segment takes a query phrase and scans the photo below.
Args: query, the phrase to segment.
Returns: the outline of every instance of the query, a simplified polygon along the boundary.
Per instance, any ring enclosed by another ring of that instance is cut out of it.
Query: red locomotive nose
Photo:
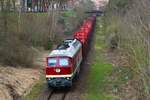
[[[72,67],[70,63],[70,59],[68,58],[58,57],[54,58],[56,57],[52,58],[47,58],[47,64],[46,71],[46,75],[60,75],[71,74],[72,72],[71,66]]]

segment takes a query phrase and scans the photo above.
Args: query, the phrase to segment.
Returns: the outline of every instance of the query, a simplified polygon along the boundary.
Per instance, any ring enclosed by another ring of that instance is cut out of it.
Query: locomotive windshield
[[[59,67],[63,66],[62,67],[70,65],[69,64],[69,59],[67,58],[49,58],[48,61],[48,66],[53,67],[61,66]]]
[[[57,59],[55,58],[52,58],[48,59],[48,66],[50,66],[55,67],[57,64]]]
[[[68,66],[69,64],[69,62],[67,58],[60,58],[59,61],[59,65],[62,66]]]

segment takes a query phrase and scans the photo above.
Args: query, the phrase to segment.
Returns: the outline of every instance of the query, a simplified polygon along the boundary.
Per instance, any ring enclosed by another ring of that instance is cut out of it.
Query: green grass
[[[85,100],[116,100],[115,97],[110,94],[107,94],[107,91],[105,91],[105,87],[106,88],[108,83],[110,82],[107,81],[107,77],[111,74],[113,70],[113,66],[110,64],[105,62],[103,58],[103,54],[102,50],[105,48],[104,37],[105,33],[104,35],[103,20],[102,18],[98,18],[97,22],[95,35],[96,39],[95,44],[94,43],[95,52],[94,56],[95,56],[93,60],[93,64],[91,66],[90,72],[89,74],[87,84],[88,82],[88,87],[87,92],[84,97]]]
[[[107,82],[106,78],[112,70],[112,65],[108,64],[105,64],[101,62],[98,62],[94,64],[93,63],[89,77],[88,84],[89,84],[88,89],[88,94],[87,98],[88,96],[87,100],[100,100],[98,99],[102,98],[102,100],[104,100],[105,97],[108,98],[108,94],[107,96],[104,92],[105,91],[104,88],[106,84],[107,86]]]
[[[35,100],[38,95],[44,87],[45,76],[44,78],[43,76],[40,80],[40,81],[37,82],[35,86],[34,86],[32,90],[28,95],[23,98],[23,100]]]

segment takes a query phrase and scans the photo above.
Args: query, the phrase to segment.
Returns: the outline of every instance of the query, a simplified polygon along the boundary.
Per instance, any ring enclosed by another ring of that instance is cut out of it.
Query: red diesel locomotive
[[[50,53],[46,60],[47,63],[45,71],[46,75],[46,78],[49,86],[54,87],[71,87],[72,85],[72,81],[75,76],[79,74],[80,68],[81,63],[85,55],[88,48],[88,46],[92,31],[96,20],[96,16],[92,16],[85,20],[83,24],[79,30],[80,31],[75,32],[74,35],[74,39],[68,39],[64,40],[61,44],[57,46],[57,48]]]

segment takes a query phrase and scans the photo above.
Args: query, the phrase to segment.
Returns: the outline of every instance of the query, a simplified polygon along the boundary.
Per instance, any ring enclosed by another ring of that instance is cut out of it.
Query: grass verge
[[[113,70],[113,66],[110,64],[105,62],[103,58],[103,49],[105,48],[104,37],[105,33],[104,35],[103,19],[102,17],[99,17],[97,20],[95,36],[96,37],[94,45],[94,54],[93,58],[94,58],[92,62],[93,62],[91,66],[90,72],[88,78],[88,82],[87,80],[88,86],[87,91],[84,97],[85,100],[116,100],[114,99],[116,98],[111,95],[107,94],[107,91],[105,91],[105,87],[106,88],[108,83],[110,82],[107,81],[107,77],[111,74]]]
[[[32,90],[28,95],[23,98],[23,100],[36,100],[37,95],[39,94],[44,87],[45,77],[41,77],[40,81],[37,82],[35,86],[34,86]]]

